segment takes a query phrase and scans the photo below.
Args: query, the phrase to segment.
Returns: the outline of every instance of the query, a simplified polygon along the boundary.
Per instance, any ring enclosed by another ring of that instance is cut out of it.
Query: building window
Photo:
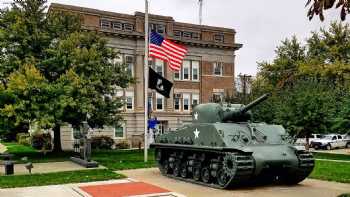
[[[181,38],[181,34],[182,32],[178,30],[174,30],[173,34],[174,32],[174,37]]]
[[[186,60],[184,61],[183,62],[183,74],[182,79],[185,80],[189,80],[190,76],[190,61]]]
[[[131,74],[129,75],[134,76],[134,57],[129,55],[126,55],[125,58],[125,62],[127,66],[128,75],[129,74]]]
[[[121,123],[123,124],[117,125],[114,127],[114,138],[125,138],[126,130],[126,128],[125,123]]]
[[[113,22],[112,25],[113,29],[116,30],[122,30],[123,28],[123,26],[121,22]]]
[[[176,111],[180,111],[180,104],[181,94],[174,94],[174,110]]]
[[[219,62],[217,62],[213,64],[214,75],[221,76],[222,76],[223,72],[223,64]]]
[[[183,94],[183,111],[189,111],[190,109],[190,95],[188,94]]]
[[[183,39],[184,38],[190,39],[192,37],[192,33],[190,32],[183,32],[182,35]]]
[[[174,80],[181,80],[181,69],[178,71],[174,71]]]
[[[156,96],[156,110],[159,111],[163,111],[164,109],[164,97],[161,95],[157,93]]]
[[[123,25],[123,29],[126,31],[133,31],[134,30],[134,26],[132,24],[128,23],[124,23]]]
[[[164,76],[164,62],[163,60],[155,59],[155,70],[159,75]]]
[[[154,31],[160,34],[165,34],[166,30],[166,26],[162,24],[150,24],[150,30],[153,31]]]
[[[224,93],[222,92],[215,92],[217,93],[213,93],[213,102],[218,103],[222,102],[223,101]]]
[[[193,32],[192,35],[192,39],[199,40],[200,40],[200,34],[195,32]]]
[[[109,29],[111,26],[111,21],[105,19],[101,19],[100,22],[100,27],[104,29]]]
[[[152,93],[148,93],[148,108],[149,112],[152,112],[153,110],[153,98]]]
[[[192,80],[195,81],[199,81],[199,61],[192,61]]]
[[[214,37],[214,41],[219,42],[224,42],[224,35],[222,34],[215,34]]]
[[[126,109],[129,110],[133,110],[134,108],[134,92],[133,92],[129,91],[131,92],[126,92],[125,99],[126,97]]]
[[[199,104],[199,94],[192,94],[192,105],[193,107]]]

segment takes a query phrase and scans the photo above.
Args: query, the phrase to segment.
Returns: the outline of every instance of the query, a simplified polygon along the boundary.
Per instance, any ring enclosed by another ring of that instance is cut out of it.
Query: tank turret
[[[247,105],[235,110],[229,111],[231,110],[226,110],[224,113],[223,117],[222,122],[237,122],[250,120],[251,116],[251,115],[248,111],[259,104],[267,99],[270,95],[271,94],[265,94],[253,101]]]
[[[248,111],[265,100],[269,97],[269,94],[264,94],[264,95],[253,101],[247,105],[245,106],[241,104],[226,104],[222,105],[217,103],[213,103],[201,104],[196,106],[193,111],[193,122],[201,123],[205,123],[228,122],[238,122],[247,121],[251,119],[251,113]]]

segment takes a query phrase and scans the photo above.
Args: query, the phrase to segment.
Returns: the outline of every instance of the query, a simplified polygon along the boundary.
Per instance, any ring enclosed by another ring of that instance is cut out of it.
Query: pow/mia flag
[[[152,68],[149,68],[149,88],[156,90],[158,93],[168,98],[170,97],[170,92],[173,85],[171,82],[164,78],[153,70]]]

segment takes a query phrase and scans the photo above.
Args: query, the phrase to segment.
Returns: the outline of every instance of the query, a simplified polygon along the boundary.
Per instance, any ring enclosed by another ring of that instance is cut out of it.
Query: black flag
[[[149,67],[149,88],[154,89],[160,94],[168,98],[170,97],[170,92],[173,85],[171,82],[164,78],[153,70],[153,69]]]

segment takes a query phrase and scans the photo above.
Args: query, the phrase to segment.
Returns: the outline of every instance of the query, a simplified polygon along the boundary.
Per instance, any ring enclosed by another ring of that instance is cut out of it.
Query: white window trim
[[[124,121],[121,125],[121,126],[123,129],[123,137],[116,137],[115,133],[116,135],[116,126],[113,127],[113,139],[126,139],[126,124]]]
[[[193,93],[192,96],[192,102],[191,102],[193,106],[194,102],[193,101],[196,100],[198,101],[197,104],[200,104],[200,101],[199,94],[195,93]],[[197,97],[197,99],[194,99],[194,97]]]
[[[133,91],[126,91],[125,94],[125,109],[128,111],[133,111],[135,107],[134,108],[135,104],[135,100],[134,96],[135,98],[134,93]],[[128,109],[127,106],[127,98],[130,97],[132,98],[132,109]]]
[[[182,71],[181,73],[182,69],[181,68],[178,72],[179,74],[179,78],[175,78],[175,71],[174,74],[174,80],[177,81],[181,81],[182,79]]]
[[[223,63],[221,62],[214,62],[213,65],[213,75],[218,76],[223,76]],[[221,70],[219,75],[215,73],[215,69],[216,65],[221,65]]]
[[[147,104],[150,100],[151,107],[150,105],[150,108],[152,112],[154,110],[153,105],[153,94],[149,95],[151,96],[148,96],[147,100],[148,98],[148,100]],[[147,107],[148,107],[148,106],[147,105]]]
[[[135,75],[134,71],[135,69],[134,70],[135,65],[134,56],[132,55],[125,54],[123,59],[125,64],[132,64],[131,71],[132,77],[136,76]],[[128,56],[132,57],[133,58],[133,62],[131,63],[126,63],[126,60]],[[128,67],[127,68],[128,70]]]
[[[191,78],[191,61],[189,60],[185,60],[183,61],[182,72],[182,81],[189,81]],[[188,68],[188,79],[185,79],[184,76],[185,72],[184,71],[185,67]],[[184,63],[186,62],[190,63],[187,65]]]
[[[182,103],[182,108],[184,112],[187,112],[191,110],[191,105],[190,94],[186,93],[182,94],[182,96],[183,100],[182,98],[183,102]],[[185,110],[185,99],[189,100],[188,101],[188,108],[189,109]]]
[[[158,74],[157,68],[158,66],[162,66],[162,75],[164,78],[164,69],[165,65],[164,67],[165,62],[164,61],[159,59],[155,59],[155,70]],[[160,62],[163,64],[161,65],[157,64]]]
[[[199,76],[200,71],[199,68],[200,66],[199,65],[199,61],[192,61],[192,67],[191,71],[192,69],[191,75],[192,73],[191,77],[192,77],[192,81],[198,82],[200,77]],[[194,71],[193,73],[194,67],[198,68],[197,69],[197,79],[195,80],[193,79],[194,77]],[[198,65],[197,63],[195,67],[194,64],[195,66],[194,62],[198,62]]]
[[[163,96],[157,93],[156,94],[156,103],[155,110],[158,111],[164,111],[165,105],[164,107],[165,103],[165,100]],[[158,107],[158,98],[161,98],[162,100],[162,109],[158,109],[157,105]]]
[[[175,109],[175,98],[173,99],[174,101],[174,111],[178,112],[181,111],[181,106],[182,102],[181,104],[181,98],[177,98],[179,101],[179,109]]]

